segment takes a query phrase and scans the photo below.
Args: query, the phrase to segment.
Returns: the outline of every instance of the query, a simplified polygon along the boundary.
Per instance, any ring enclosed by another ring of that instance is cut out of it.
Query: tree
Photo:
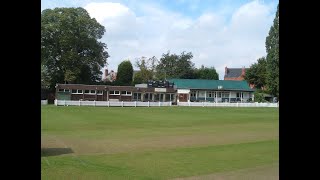
[[[145,78],[142,76],[142,72],[140,71],[136,73],[135,74],[133,78],[133,84],[137,84],[146,83]]]
[[[201,68],[193,70],[195,71],[195,78],[197,79],[201,79],[218,80],[219,78],[219,77],[218,73],[217,73],[215,68],[213,67],[207,68],[209,67],[204,67],[204,65],[202,65]]]
[[[267,76],[266,80],[267,86],[269,90],[271,93],[279,98],[279,5],[278,3],[277,9],[276,16],[273,22],[273,26],[270,29],[269,34],[266,39],[266,49],[267,53],[266,62]]]
[[[117,85],[130,85],[132,84],[133,74],[133,67],[130,61],[129,60],[125,60],[121,62],[118,67],[116,82]]]
[[[158,62],[157,58],[154,55],[153,57],[148,59],[145,57],[138,58],[135,63],[135,66],[139,68],[140,70],[139,72],[135,74],[134,78],[133,78],[135,83],[145,83],[149,80],[150,80],[154,79],[155,73],[155,68]]]
[[[100,80],[102,75],[101,68],[104,67],[109,56],[105,49],[107,45],[97,40],[101,39],[106,29],[93,18],[91,18],[86,10],[82,8],[56,8],[54,9],[47,9],[42,11],[41,16],[41,57],[42,75],[50,76],[49,83],[51,88],[54,88],[56,83],[72,82],[77,83],[84,83],[89,84],[94,83]]]
[[[245,80],[247,80],[250,84],[254,84],[256,88],[261,89],[261,88],[266,86],[266,80],[267,76],[266,67],[266,61],[265,57],[264,57],[257,59],[257,63],[252,64],[248,70],[246,72],[245,76]]]
[[[187,53],[183,52],[180,54],[182,55],[170,54],[170,52],[165,53],[167,54],[163,54],[161,59],[160,60],[158,65],[156,66],[157,76],[158,79],[175,78],[179,78],[186,79],[191,78],[195,75],[193,74],[194,64],[191,60],[193,56],[191,52]]]
[[[267,102],[264,97],[263,93],[258,91],[257,91],[255,92],[254,93],[254,102]]]
[[[41,65],[41,88],[48,89],[50,88],[50,83],[51,79],[49,75],[47,74],[47,70],[45,66]]]

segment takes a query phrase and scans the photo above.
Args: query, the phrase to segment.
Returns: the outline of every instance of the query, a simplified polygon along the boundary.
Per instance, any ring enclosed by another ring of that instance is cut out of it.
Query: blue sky
[[[265,39],[273,22],[275,16],[278,0],[163,0],[153,1],[146,0],[41,0],[41,11],[45,9],[52,9],[56,7],[83,7],[88,11],[91,17],[96,18],[99,23],[105,26],[106,31],[101,41],[107,43],[109,55],[107,69],[116,71],[119,63],[128,58],[133,64],[135,59],[143,56],[148,57],[156,56],[159,60],[162,54],[170,50],[171,53],[179,54],[183,51],[192,52],[194,56],[192,60],[198,68],[202,65],[209,67],[214,66],[219,74],[219,79],[223,79],[225,66],[232,68],[236,68],[244,66],[248,67],[259,58],[266,55],[265,48]]]

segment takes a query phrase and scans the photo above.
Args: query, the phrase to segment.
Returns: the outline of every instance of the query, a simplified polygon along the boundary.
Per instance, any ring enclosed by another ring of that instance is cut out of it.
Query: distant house
[[[241,67],[243,68],[229,68],[225,67],[225,71],[224,80],[233,80],[240,81],[244,80],[245,72],[250,68]]]
[[[108,69],[105,69],[105,75],[103,79],[104,82],[114,82],[115,81],[117,77],[117,73],[112,70],[111,69],[110,73],[108,73]]]
[[[250,68],[241,67],[243,68],[229,68],[225,67],[225,71],[224,80],[228,80],[241,81],[246,80],[244,79],[246,71]],[[254,84],[249,84],[250,88],[254,88]]]

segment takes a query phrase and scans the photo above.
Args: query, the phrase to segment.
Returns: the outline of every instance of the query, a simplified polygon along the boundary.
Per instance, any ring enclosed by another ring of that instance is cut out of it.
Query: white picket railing
[[[41,100],[41,105],[47,105],[48,104],[48,100]]]
[[[148,107],[171,106],[172,104],[172,102],[146,102],[128,101],[81,101],[63,100],[55,100],[54,104],[57,106],[98,106],[117,107]]]
[[[196,107],[194,106],[203,107],[279,107],[278,104],[279,103],[256,103],[258,102],[252,103],[226,103],[228,102],[221,103],[203,102],[178,102],[177,105],[180,106],[191,106]]]
[[[54,104],[57,106],[96,106],[117,107],[155,107],[172,106],[172,102],[148,102],[126,101],[83,101],[61,100],[55,100]],[[225,103],[227,102],[222,103],[202,102],[179,102],[178,101],[177,106],[181,106],[200,107],[279,107],[277,103]]]

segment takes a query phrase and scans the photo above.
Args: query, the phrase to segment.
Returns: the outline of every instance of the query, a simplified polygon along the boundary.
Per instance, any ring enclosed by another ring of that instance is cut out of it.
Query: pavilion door
[[[179,94],[179,102],[187,102],[188,100],[188,94]]]
[[[222,92],[217,92],[217,102],[222,102]]]

